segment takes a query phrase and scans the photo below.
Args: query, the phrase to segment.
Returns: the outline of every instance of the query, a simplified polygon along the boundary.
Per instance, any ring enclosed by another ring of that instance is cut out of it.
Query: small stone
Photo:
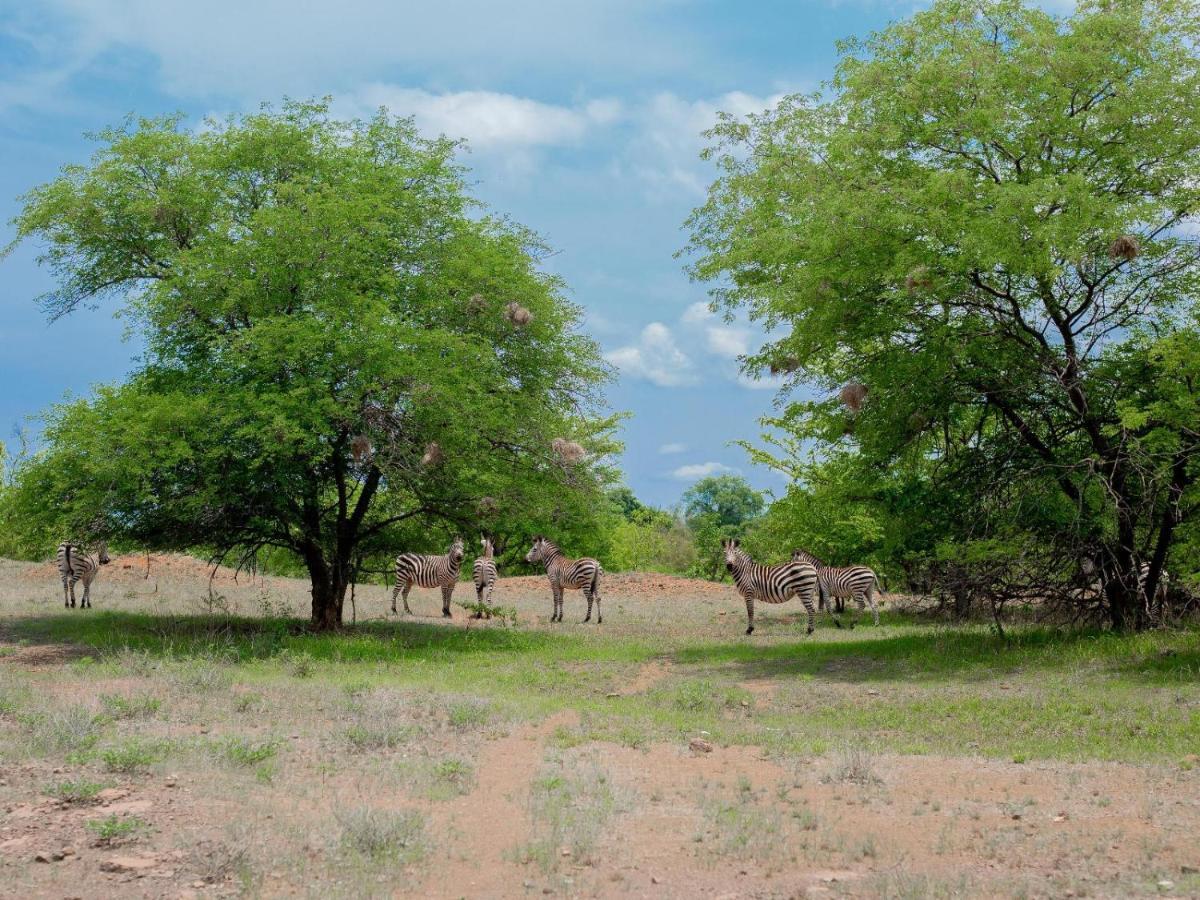
[[[191,883],[192,888],[204,888],[206,883],[202,880],[198,880]]]
[[[1020,813],[1013,813],[1010,817],[1014,820],[1021,820],[1022,816]]]
[[[875,689],[869,689],[866,693],[870,696],[880,696],[880,691]]]
[[[560,855],[563,857],[571,857],[572,853],[571,849],[567,847],[560,848]]]
[[[662,883],[658,877],[654,876],[652,876],[650,880],[652,884],[657,885],[661,884]]]
[[[294,733],[290,736],[292,740],[297,740],[301,737],[298,733]]]
[[[49,863],[51,860],[51,855],[47,853],[43,852],[35,853],[34,859],[36,862],[43,863]]]
[[[1053,822],[1060,823],[1065,821],[1069,818],[1065,813],[1061,813],[1053,817]]]
[[[615,692],[611,692],[606,694],[606,698],[611,699],[621,697],[620,693]]]

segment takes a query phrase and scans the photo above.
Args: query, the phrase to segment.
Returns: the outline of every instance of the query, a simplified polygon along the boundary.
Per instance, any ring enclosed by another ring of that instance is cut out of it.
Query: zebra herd
[[[600,585],[603,568],[595,558],[572,559],[564,555],[557,545],[542,535],[534,536],[531,548],[525,557],[526,562],[543,564],[551,587],[553,607],[550,622],[561,622],[563,617],[563,594],[565,589],[581,589],[587,602],[587,614],[583,622],[590,622],[594,601],[598,624],[602,623]],[[446,555],[430,555],[402,553],[395,559],[395,583],[392,594],[392,612],[397,613],[396,598],[398,594],[402,596],[405,612],[411,614],[407,599],[409,592],[414,585],[427,588],[440,587],[443,601],[442,616],[451,617],[450,604],[465,554],[463,539],[456,535]],[[498,575],[492,541],[485,535],[480,537],[484,554],[474,561],[473,576],[478,606],[474,616],[481,617],[484,609],[491,606],[491,596]]]
[[[876,627],[880,618],[875,594],[880,582],[875,572],[867,566],[832,567],[804,549],[794,550],[791,560],[779,565],[756,564],[735,539],[722,540],[725,563],[747,608],[747,636],[754,632],[755,601],[780,605],[796,596],[807,612],[807,634],[813,634],[817,607],[827,608],[837,627],[841,629],[841,600],[853,600],[861,610],[870,609]],[[598,560],[590,557],[575,559],[566,556],[554,542],[538,534],[524,558],[527,563],[543,565],[553,595],[551,622],[562,622],[564,590],[581,589],[588,605],[584,623],[590,622],[594,603],[597,624],[602,623],[600,583],[603,569]],[[450,605],[465,556],[464,540],[457,535],[444,555],[429,555],[405,552],[395,558],[391,611],[397,613],[397,596],[402,598],[405,613],[412,614],[407,599],[412,587],[441,588],[443,617],[451,617]],[[103,541],[93,554],[75,542],[65,540],[57,547],[57,564],[63,587],[65,608],[76,608],[75,584],[84,585],[80,608],[91,608],[90,591],[101,567],[111,561]],[[498,573],[492,540],[484,534],[481,538],[482,555],[475,559],[472,571],[477,603],[474,616],[479,619],[491,605]],[[1156,602],[1161,609],[1166,599],[1168,575],[1163,571],[1154,598],[1144,598],[1149,614]],[[1143,592],[1149,565],[1143,562],[1138,572],[1138,589]],[[1100,590],[1098,580],[1092,589]],[[833,601],[839,601],[836,613]]]

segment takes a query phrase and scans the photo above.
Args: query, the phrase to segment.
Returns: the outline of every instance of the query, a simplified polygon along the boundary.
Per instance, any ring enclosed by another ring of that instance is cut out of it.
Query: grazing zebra
[[[491,540],[485,536],[481,536],[481,544],[483,548],[483,555],[475,560],[473,568],[473,579],[479,604],[490,604],[490,597],[498,576],[496,564],[494,558],[494,548]],[[478,618],[482,616],[482,611],[477,611],[474,616]]]
[[[450,603],[465,553],[463,538],[456,535],[447,554],[439,556],[402,553],[395,560],[396,581],[392,596],[392,612],[397,613],[396,596],[402,591],[405,613],[412,614],[406,598],[414,584],[426,588],[440,587],[443,601],[442,615],[451,618]]]
[[[873,613],[875,626],[879,625],[879,614],[874,592],[878,579],[873,570],[865,566],[833,567],[825,565],[820,559],[802,549],[795,549],[792,555],[793,561],[803,562],[815,567],[818,575],[818,584],[823,604],[835,598],[851,598],[859,604],[860,611],[868,605]],[[834,616],[835,624],[840,628],[841,622]],[[830,604],[831,616],[834,610]]]
[[[90,589],[99,572],[99,567],[110,562],[106,544],[102,541],[98,546],[98,551],[95,557],[91,556],[77,544],[65,540],[57,548],[57,565],[63,583],[65,608],[76,608],[75,583],[82,581],[85,590],[79,608],[91,608]]]
[[[813,598],[818,581],[816,568],[810,564],[793,561],[775,566],[762,565],[754,562],[741,547],[737,539],[722,540],[727,570],[733,575],[735,583],[746,604],[748,620],[747,636],[754,632],[754,603],[756,599],[766,603],[775,604],[783,603],[795,596],[800,599],[807,612],[807,634],[812,634],[815,628],[815,613]]]
[[[587,601],[587,614],[583,623],[591,621],[593,599],[596,605],[597,625],[602,623],[600,587],[600,580],[603,570],[599,562],[593,558],[584,557],[576,560],[566,557],[555,544],[542,536],[534,536],[532,548],[525,557],[527,563],[541,562],[545,567],[552,591],[553,607],[551,622],[561,622],[563,617],[563,591],[567,588],[581,588]]]

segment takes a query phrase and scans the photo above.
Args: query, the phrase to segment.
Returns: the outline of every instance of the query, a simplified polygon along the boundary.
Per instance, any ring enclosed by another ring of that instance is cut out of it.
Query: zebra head
[[[482,548],[482,551],[485,557],[491,557],[494,553],[494,548],[490,539],[485,535],[481,535],[480,543]]]
[[[722,539],[722,547],[725,558],[726,567],[729,572],[733,572],[738,563],[744,561],[746,555],[744,551],[740,549],[740,541],[737,539]]]
[[[465,555],[465,546],[462,537],[456,535],[453,540],[449,553],[450,558],[455,562],[461,562]]]
[[[108,564],[111,560],[107,551],[107,543],[103,541],[98,544],[98,560],[99,564],[104,565]]]
[[[534,563],[542,561],[545,548],[546,540],[543,536],[538,535],[534,537],[531,549],[526,555],[525,560],[528,563]]]
[[[824,563],[812,554],[803,549],[797,548],[792,553],[791,558],[793,562],[800,562],[808,564],[818,568],[824,568]]]

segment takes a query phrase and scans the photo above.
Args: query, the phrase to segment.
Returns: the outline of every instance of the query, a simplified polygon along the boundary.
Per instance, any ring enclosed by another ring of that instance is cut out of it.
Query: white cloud
[[[452,0],[431,4],[399,3],[388,0],[340,0],[336,3],[283,0],[206,0],[202,4],[180,0],[44,0],[27,17],[38,35],[54,30],[77,36],[77,44],[87,49],[89,63],[110,52],[135,61],[144,56],[158,67],[161,86],[177,97],[227,96],[251,102],[280,95],[305,96],[332,90],[338,92],[386,70],[423,71],[464,84],[494,84],[501,76],[559,73],[581,79],[581,72],[609,70],[618,65],[624,73],[683,71],[701,51],[688,30],[669,25],[658,13],[677,0],[555,0],[514,0],[501,4],[486,0]]]
[[[643,379],[663,387],[674,387],[695,384],[697,380],[693,361],[678,347],[671,329],[661,322],[652,322],[643,329],[637,343],[611,351],[606,354],[606,359],[628,376]]]
[[[591,128],[612,123],[621,116],[621,103],[614,99],[594,100],[579,106],[560,106],[510,94],[487,91],[466,91],[436,94],[423,90],[373,82],[355,92],[348,102],[359,114],[367,114],[382,106],[388,108],[393,114],[414,117],[419,127],[432,136],[465,137],[473,148],[482,149],[529,146],[567,145],[579,142]]]
[[[747,329],[734,326],[720,326],[712,325],[705,329],[706,339],[708,350],[715,355],[733,360],[745,355],[749,352],[750,334]]]
[[[679,480],[692,481],[705,477],[725,472],[733,472],[737,470],[723,464],[713,461],[702,463],[685,465],[677,468],[671,472],[672,477]]]
[[[681,321],[687,324],[701,324],[715,318],[715,314],[710,309],[707,303],[701,301],[690,304],[681,317]]]
[[[762,96],[734,90],[711,99],[687,100],[671,92],[661,92],[653,96],[637,110],[640,135],[632,141],[628,150],[628,169],[645,183],[652,196],[674,196],[681,189],[696,197],[702,197],[717,174],[712,164],[703,162],[699,157],[707,142],[702,133],[717,125],[719,113],[724,112],[740,117],[761,112],[777,104],[785,93]]]
[[[658,452],[664,455],[670,455],[685,452],[688,448],[686,444],[674,442],[672,443],[667,443],[660,446]]]

